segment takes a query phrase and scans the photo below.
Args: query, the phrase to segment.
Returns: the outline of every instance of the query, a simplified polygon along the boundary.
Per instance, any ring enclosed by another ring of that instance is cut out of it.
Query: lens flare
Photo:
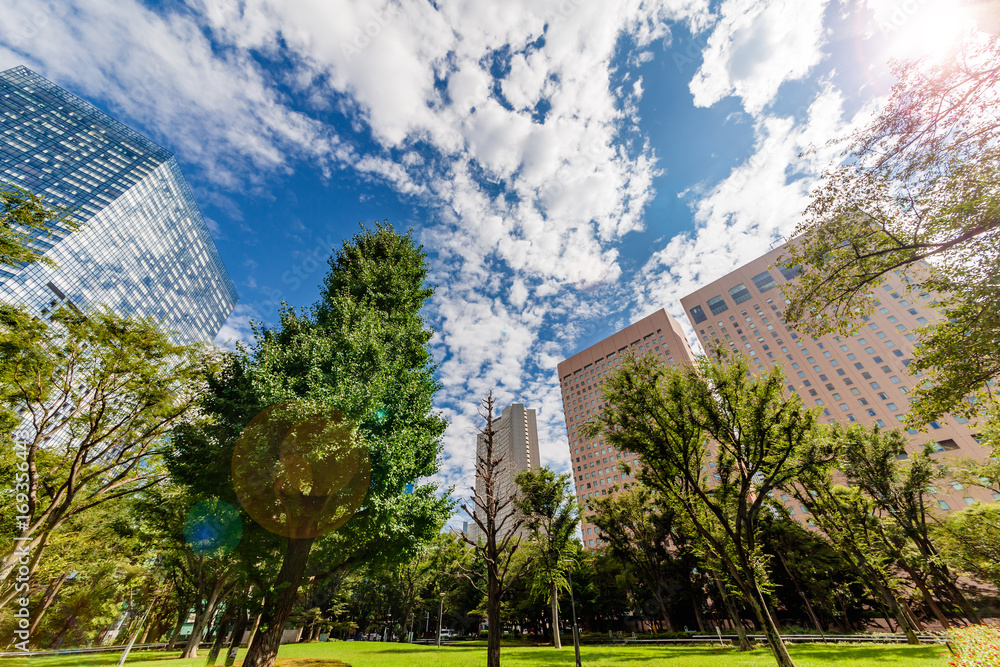
[[[227,555],[238,545],[242,535],[242,523],[238,511],[228,503],[214,498],[194,504],[185,517],[183,527],[184,536],[190,548],[197,554],[208,557],[217,558]]]
[[[371,471],[368,453],[354,425],[338,411],[327,406],[306,401],[289,401],[268,407],[253,418],[243,431],[235,447],[232,463],[233,485],[240,503],[256,522],[271,532],[290,538],[314,538],[337,528],[349,520],[363,503],[369,488]]]

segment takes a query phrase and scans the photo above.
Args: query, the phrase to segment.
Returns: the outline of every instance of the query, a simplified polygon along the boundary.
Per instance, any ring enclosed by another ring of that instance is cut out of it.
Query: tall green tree
[[[918,626],[900,593],[896,564],[902,556],[895,542],[886,535],[886,527],[873,500],[858,487],[847,487],[834,480],[840,465],[837,453],[837,440],[817,438],[827,455],[815,457],[786,488],[807,508],[814,522],[826,535],[834,546],[851,565],[887,615],[895,620],[901,631],[907,635],[909,643],[918,644]]]
[[[768,564],[763,556],[760,526],[762,512],[768,511],[769,494],[795,478],[815,451],[809,434],[815,423],[815,412],[805,409],[797,395],[784,396],[785,382],[780,368],[752,377],[746,358],[735,356],[718,364],[702,358],[697,366],[670,369],[650,358],[631,358],[605,385],[605,408],[584,428],[591,437],[601,434],[616,448],[641,455],[638,479],[658,492],[684,515],[704,547],[712,551],[732,583],[739,589],[767,637],[776,660],[782,667],[794,665],[768,607]],[[708,475],[709,463],[714,463],[714,475]]]
[[[943,560],[956,569],[1000,589],[1000,505],[976,503],[953,514],[935,528],[935,539],[938,544]]]
[[[828,431],[838,450],[838,463],[848,482],[866,492],[880,512],[891,519],[916,551],[915,557],[909,563],[905,557],[898,561],[922,591],[927,601],[947,628],[948,623],[937,607],[929,588],[928,573],[970,622],[979,622],[979,616],[957,584],[958,576],[948,568],[932,538],[931,527],[936,518],[927,503],[928,489],[943,476],[929,450],[906,456],[906,439],[898,430],[886,431],[876,427],[866,428],[856,425],[833,424]]]
[[[347,569],[361,562],[387,559],[411,550],[437,533],[450,511],[450,500],[438,496],[433,485],[411,486],[435,472],[445,420],[431,408],[438,387],[428,344],[432,334],[419,311],[430,294],[425,253],[409,234],[398,234],[389,224],[363,230],[334,253],[318,304],[302,312],[284,307],[278,327],[255,326],[253,341],[228,357],[222,371],[211,378],[212,391],[204,407],[208,421],[179,435],[170,465],[180,480],[201,493],[234,500],[238,485],[258,481],[254,456],[270,462],[279,478],[270,482],[279,498],[253,518],[282,536],[261,541],[263,553],[280,564],[275,578],[260,582],[264,597],[260,627],[243,662],[246,667],[270,667],[274,662],[283,627],[294,608],[304,573],[312,566],[319,573]],[[247,425],[266,410],[261,419],[275,418],[278,430],[294,436],[294,442],[253,425],[247,459],[233,455]],[[339,488],[357,495],[348,503],[334,493]],[[352,475],[340,477],[349,462]],[[228,476],[230,461],[235,480]]]
[[[561,649],[558,597],[558,591],[568,587],[565,573],[574,562],[570,559],[573,539],[580,521],[580,509],[570,486],[569,474],[557,474],[547,467],[522,471],[516,478],[519,494],[515,502],[517,509],[525,517],[525,525],[531,536],[529,547],[533,557],[532,561],[533,581],[538,587],[548,592],[550,598],[553,647]]]
[[[51,236],[53,230],[65,233],[76,231],[82,227],[80,223],[72,218],[70,210],[46,205],[44,197],[12,184],[0,182],[0,264],[11,266],[40,262],[48,266],[56,266],[52,260],[43,256],[44,250],[35,246],[34,242],[38,237]]]
[[[601,538],[616,558],[632,566],[643,580],[657,602],[661,617],[669,633],[675,631],[667,609],[665,597],[669,566],[674,559],[671,540],[676,530],[675,515],[668,503],[656,503],[651,488],[641,484],[635,484],[621,494],[590,499],[590,504],[595,513],[591,520],[600,532]]]
[[[795,232],[802,237],[791,244],[781,262],[804,269],[786,293],[791,300],[784,319],[811,327],[814,332],[852,331],[877,302],[877,288],[890,274],[902,272],[915,292],[937,292],[942,319],[921,332],[920,354],[911,368],[925,373],[932,383],[916,392],[916,414],[926,421],[951,411],[975,412],[964,399],[971,395],[990,395],[993,389],[986,383],[1000,376],[1000,361],[995,353],[1000,341],[1000,293],[994,279],[1000,269],[1000,117],[997,113],[1000,76],[1000,39],[972,32],[945,58],[896,63],[896,81],[887,105],[870,124],[852,135],[842,162],[829,169]]]
[[[12,594],[11,578],[19,561],[19,548],[30,551],[30,568],[38,562],[54,534],[68,519],[104,504],[137,493],[163,480],[166,474],[161,458],[173,429],[193,417],[205,386],[204,379],[214,360],[201,346],[174,344],[156,322],[97,310],[83,314],[64,308],[53,314],[54,327],[30,318],[21,310],[4,305],[0,310],[0,387],[5,407],[20,413],[12,449],[17,456],[17,547],[6,549],[0,562],[0,601],[7,602]]]

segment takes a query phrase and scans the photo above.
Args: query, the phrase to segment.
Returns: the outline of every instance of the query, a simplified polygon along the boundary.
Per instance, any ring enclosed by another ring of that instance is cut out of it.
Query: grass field
[[[354,667],[482,667],[485,663],[485,648],[481,646],[424,647],[415,645],[368,642],[332,642],[288,645],[280,648],[278,667],[309,667],[310,659],[335,659]],[[722,647],[652,646],[583,646],[582,663],[587,667],[611,667],[624,664],[640,665],[644,667],[769,667],[776,664],[766,648],[744,653]],[[790,652],[799,667],[824,667],[831,664],[840,667],[945,667],[947,650],[940,646],[885,646],[823,645],[790,646]],[[502,664],[509,667],[574,665],[574,653],[571,646],[558,651],[548,647],[505,646],[502,650]],[[2,667],[100,667],[117,664],[118,653],[87,656],[65,656],[24,659],[0,659]],[[204,667],[206,659],[182,660],[170,658],[178,653],[174,651],[169,654],[158,652],[131,653],[127,664],[139,667]]]

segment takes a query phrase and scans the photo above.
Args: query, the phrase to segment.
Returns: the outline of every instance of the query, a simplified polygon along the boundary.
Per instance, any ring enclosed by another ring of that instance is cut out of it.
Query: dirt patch
[[[296,659],[278,659],[276,662],[276,667],[351,667],[346,663],[333,659],[323,659],[300,658]]]

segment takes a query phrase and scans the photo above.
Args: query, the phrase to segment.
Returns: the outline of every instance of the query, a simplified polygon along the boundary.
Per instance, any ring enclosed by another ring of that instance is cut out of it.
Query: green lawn
[[[354,667],[479,667],[485,664],[485,648],[481,646],[456,646],[440,648],[373,642],[332,642],[282,646],[279,655],[279,666],[283,659],[322,658],[338,659]],[[627,663],[649,667],[768,667],[775,664],[768,651],[762,648],[746,653],[718,647],[656,646],[614,647],[583,646],[582,661],[586,667],[610,667]],[[939,646],[876,646],[820,645],[790,646],[791,653],[799,667],[824,667],[831,664],[840,667],[896,666],[909,667],[945,667],[947,650]],[[549,647],[504,646],[502,653],[502,664],[511,667],[574,665],[573,647],[557,651]],[[30,667],[100,667],[117,664],[118,654],[33,658]],[[128,665],[152,667],[204,667],[205,659],[185,660],[173,659],[161,652],[131,653]],[[27,659],[0,659],[2,667],[28,667]]]

